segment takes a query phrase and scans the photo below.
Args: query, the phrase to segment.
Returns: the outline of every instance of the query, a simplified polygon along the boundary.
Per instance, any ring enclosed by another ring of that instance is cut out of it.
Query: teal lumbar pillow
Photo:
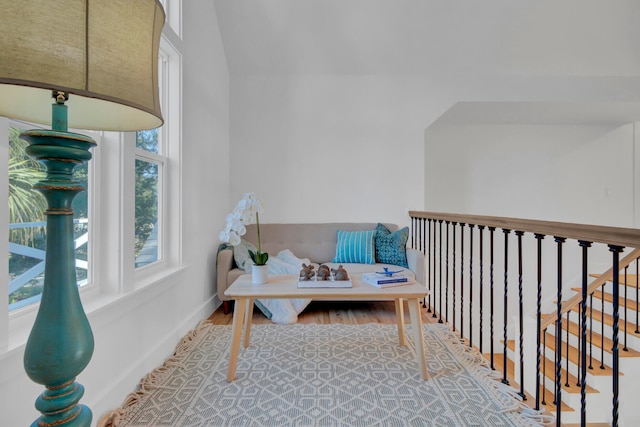
[[[406,246],[409,235],[409,228],[405,227],[392,233],[384,225],[379,223],[376,228],[375,241],[375,251],[376,261],[380,263],[396,265],[408,268],[406,253]]]
[[[333,260],[334,263],[352,263],[375,264],[375,248],[374,239],[376,234],[376,230],[358,231],[351,231],[337,230],[337,239],[336,254]]]

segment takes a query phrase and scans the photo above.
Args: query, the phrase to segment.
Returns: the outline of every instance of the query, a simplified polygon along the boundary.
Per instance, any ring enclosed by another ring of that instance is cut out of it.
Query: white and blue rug
[[[420,377],[412,345],[410,325],[407,332],[409,347],[399,347],[396,326],[376,324],[353,325],[337,324],[254,325],[249,348],[241,348],[235,382],[226,382],[231,327],[204,322],[182,340],[173,356],[141,381],[140,389],[128,396],[122,407],[103,416],[98,425],[113,427],[164,426],[471,426],[539,426],[543,419],[518,400],[517,391],[500,383],[481,356],[464,345],[443,325],[428,324],[423,326],[430,379],[424,382]]]

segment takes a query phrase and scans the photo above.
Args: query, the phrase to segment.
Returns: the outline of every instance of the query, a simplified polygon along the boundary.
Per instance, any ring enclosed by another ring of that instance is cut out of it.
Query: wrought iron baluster
[[[624,247],[613,245],[608,246],[613,255],[612,268],[613,272],[613,333],[612,338],[613,342],[612,351],[612,391],[613,395],[612,404],[612,427],[618,427],[619,385],[619,339],[618,335],[619,331],[619,254],[623,251]]]
[[[464,338],[464,275],[464,231],[465,223],[460,223],[461,228],[460,239],[461,252],[460,257],[460,334],[461,338]]]
[[[570,323],[570,316],[571,310],[569,310],[566,315],[567,315],[566,338],[566,352],[565,363],[566,379],[565,386],[568,387],[570,386],[569,379],[570,372],[569,371],[569,353],[570,347],[569,343]]]
[[[443,220],[439,220],[439,263],[438,267],[439,271],[439,305],[438,316],[439,318],[438,323],[443,323],[442,320],[442,267],[443,263],[442,248],[442,226]],[[435,300],[434,303],[435,305]]]
[[[546,357],[546,338],[547,330],[545,327],[543,334],[543,355],[542,360],[543,366],[542,373],[546,373],[546,362],[547,358]],[[542,405],[546,405],[546,398],[545,400],[546,392],[546,374],[544,374],[543,376],[542,393],[542,399],[541,403]],[[539,384],[538,386],[537,392],[539,395]],[[535,409],[540,409],[539,406]]]
[[[505,363],[503,365],[503,374],[502,383],[509,384],[507,377],[507,340],[508,318],[508,236],[511,230],[507,229],[503,229],[504,237],[504,280],[503,323],[503,355]]]
[[[452,240],[453,244],[452,253],[452,279],[453,293],[452,297],[453,325],[453,330],[456,331],[456,309],[455,311],[456,303],[456,289],[457,285],[456,278],[456,232],[457,222],[452,222],[453,227],[452,230]]]
[[[431,220],[429,217],[427,227],[427,239],[426,243],[427,251],[426,255],[427,261],[427,272],[428,276],[427,281],[429,284],[429,290],[431,290],[431,231]],[[427,312],[430,313],[431,311],[431,303],[432,295],[429,291],[428,299],[428,303]],[[425,232],[423,228],[423,234]]]
[[[593,369],[592,361],[593,357],[593,292],[592,292],[589,297],[590,298],[589,307],[590,326],[589,327],[589,364],[588,369]]]
[[[624,344],[623,351],[628,351],[627,342],[628,333],[627,329],[628,303],[627,293],[628,285],[627,287],[628,273],[628,266],[625,266],[624,271]]]
[[[416,221],[417,221],[415,217],[411,217],[411,246],[412,248],[416,248],[415,242],[418,241],[415,239],[416,233]]]
[[[555,351],[555,378],[556,426],[561,427],[561,404],[562,400],[561,395],[561,384],[562,340],[562,287],[563,283],[562,278],[562,246],[566,240],[565,238],[556,236],[554,239],[557,244],[557,308],[555,336],[556,340]]]
[[[432,261],[433,269],[433,293],[434,291],[433,300],[433,306],[432,319],[437,317],[436,313],[436,309],[437,293],[435,284],[436,278],[436,270],[437,266],[436,261],[436,244],[437,240],[436,231],[436,221],[434,218],[433,225],[433,251],[432,255],[433,257]]]
[[[581,327],[582,311],[582,307],[581,302],[577,305],[578,309],[578,332],[577,336],[578,342],[577,348],[578,354],[578,358],[576,363],[577,365],[576,386],[579,387],[581,386],[581,366],[582,350],[581,352],[582,346]]]
[[[418,238],[421,238],[421,245],[419,245],[420,250],[426,257],[425,240],[425,235],[424,224],[426,221],[423,217],[422,220],[422,227],[418,226],[417,234]],[[423,308],[427,308],[427,302],[428,296],[423,297],[423,302],[422,306]],[[426,286],[429,290],[429,283],[428,279],[426,284],[425,282],[425,288]]]
[[[537,322],[536,359],[536,400],[535,409],[540,410],[540,389],[541,371],[540,367],[541,363],[541,329],[542,313],[541,309],[542,293],[542,240],[545,236],[541,234],[534,234],[537,241],[537,309],[536,318]],[[546,367],[546,359],[544,362]],[[544,395],[543,397],[543,405],[544,403]]]
[[[449,320],[449,314],[448,316],[449,308],[449,227],[450,221],[446,221],[446,225],[445,230],[446,234],[445,265],[445,320],[448,324]]]
[[[601,288],[601,313],[602,318],[600,324],[601,322],[601,339],[600,348],[601,352],[600,361],[600,369],[603,370],[605,369],[604,362],[604,327],[605,303],[604,299],[605,289],[605,284],[603,284]],[[617,275],[617,272],[613,274]]]
[[[485,226],[480,225],[482,226],[478,226],[479,230],[479,257],[480,275],[479,292],[480,296],[479,301],[479,309],[480,313],[479,318],[479,350],[482,355],[483,352],[483,337],[484,333],[483,328],[483,303],[484,299],[483,282],[484,282],[483,278],[484,274],[483,269],[484,268],[483,261],[483,235]]]
[[[522,231],[516,231],[515,233],[517,237],[518,251],[518,286],[519,308],[519,346],[520,380],[520,392],[519,394],[525,402],[527,399],[524,389],[524,321],[523,298],[523,264],[522,237],[525,233]]]
[[[588,249],[592,243],[585,241],[579,241],[579,243],[582,248],[582,281],[580,311],[580,352],[580,373],[578,382],[581,389],[581,425],[586,426],[586,368],[586,341],[587,321],[586,308],[588,281]]]
[[[473,224],[469,224],[470,231],[469,260],[469,347],[473,347],[473,237],[474,233],[473,233],[475,225]]]
[[[495,371],[494,358],[494,233],[497,227],[489,227],[490,235],[490,349],[491,369]]]

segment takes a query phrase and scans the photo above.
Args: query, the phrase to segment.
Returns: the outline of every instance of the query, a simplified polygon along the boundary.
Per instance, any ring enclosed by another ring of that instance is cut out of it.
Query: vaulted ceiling
[[[594,88],[605,82],[614,84],[618,93],[630,93],[627,105],[610,110],[615,120],[640,119],[639,97],[635,100],[640,83],[640,0],[564,0],[446,0],[214,0],[231,75],[343,74],[348,75],[471,75],[547,77],[557,76],[593,79]],[[586,118],[599,112],[591,106],[581,117]],[[556,113],[569,114],[560,107]],[[468,115],[472,106],[468,106],[463,113]]]

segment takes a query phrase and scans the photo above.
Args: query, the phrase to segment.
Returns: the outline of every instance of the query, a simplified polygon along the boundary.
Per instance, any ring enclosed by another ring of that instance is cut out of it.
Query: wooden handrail
[[[587,288],[587,295],[588,295],[594,292],[601,286],[607,282],[613,280],[613,268],[610,268],[604,273],[597,277]],[[561,313],[562,314],[574,309],[582,300],[582,295],[578,293],[563,303]],[[640,249],[636,249],[620,260],[620,269],[623,269],[636,259],[640,257]],[[557,313],[556,312],[545,315],[541,322],[541,329],[543,330],[547,327],[555,322],[557,318]]]
[[[419,211],[409,211],[410,217],[415,218],[433,219],[461,223],[479,225],[540,234],[548,236],[557,236],[589,242],[635,248],[640,248],[640,229],[591,225],[515,218],[491,216],[442,213]]]

